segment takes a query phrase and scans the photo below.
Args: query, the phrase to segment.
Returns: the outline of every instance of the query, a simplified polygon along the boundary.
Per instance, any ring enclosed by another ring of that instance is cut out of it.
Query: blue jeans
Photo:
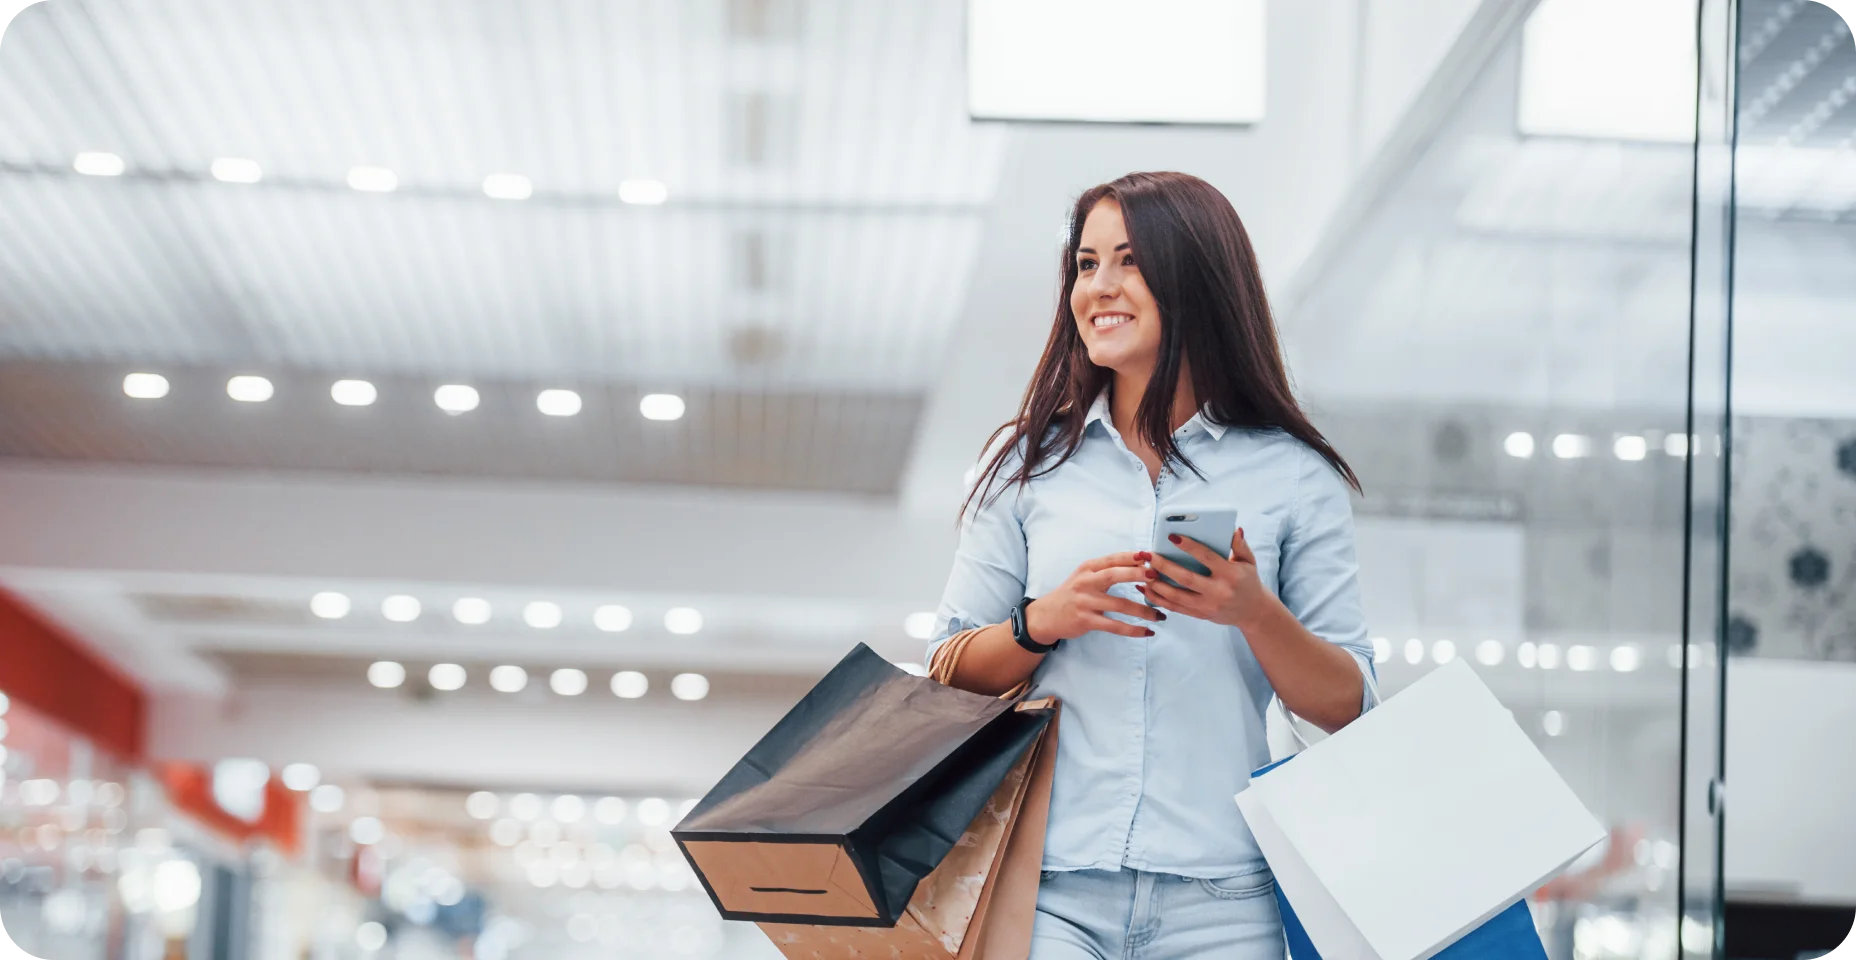
[[[1214,957],[1223,960],[1283,960],[1286,947],[1271,874],[1265,871],[1231,879],[1203,880],[1125,869],[1117,871],[1044,872],[1039,891],[1030,960],[1179,960]]]

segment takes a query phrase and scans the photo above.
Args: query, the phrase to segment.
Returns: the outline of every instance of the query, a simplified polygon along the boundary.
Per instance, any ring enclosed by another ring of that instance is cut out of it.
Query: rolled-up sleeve
[[[930,664],[941,645],[956,632],[1006,621],[1023,594],[1027,577],[1027,547],[1019,507],[1021,491],[1014,485],[983,503],[977,500],[962,522],[958,549],[936,616],[936,625],[924,662]]]
[[[1283,555],[1280,567],[1279,596],[1293,615],[1313,634],[1350,652],[1363,674],[1362,713],[1374,706],[1376,681],[1373,651],[1362,612],[1352,510],[1348,485],[1337,471],[1313,450],[1304,449],[1290,525],[1283,542]]]

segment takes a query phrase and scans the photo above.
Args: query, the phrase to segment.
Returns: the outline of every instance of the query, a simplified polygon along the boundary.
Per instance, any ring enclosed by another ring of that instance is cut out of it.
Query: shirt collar
[[[1106,388],[1099,392],[1085,417],[1084,426],[1085,432],[1092,423],[1099,421],[1113,433],[1113,423],[1109,405],[1109,392]],[[1220,440],[1228,429],[1226,425],[1214,422],[1207,415],[1207,410],[1203,407],[1179,429],[1182,434],[1188,435],[1195,426],[1205,432],[1215,440]]]

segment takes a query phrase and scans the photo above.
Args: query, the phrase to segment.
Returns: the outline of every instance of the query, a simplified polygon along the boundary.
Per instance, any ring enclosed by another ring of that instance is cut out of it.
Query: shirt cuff
[[[1349,649],[1350,654],[1356,660],[1362,673],[1363,681],[1361,715],[1378,705],[1376,670],[1371,657]]]

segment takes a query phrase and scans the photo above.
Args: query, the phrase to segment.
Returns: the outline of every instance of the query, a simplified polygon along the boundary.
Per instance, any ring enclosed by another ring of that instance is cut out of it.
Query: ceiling
[[[63,384],[55,396],[7,398],[21,412],[0,437],[0,455],[243,466],[892,491],[923,392],[935,380],[1003,154],[1004,129],[965,119],[961,5],[924,0],[879,4],[782,0],[286,3],[62,1],[31,6],[9,30],[0,76],[0,272],[0,357],[17,392]],[[282,384],[272,422],[245,429],[206,405],[231,373],[263,374]],[[444,437],[428,398],[441,382],[472,382],[489,397],[466,436],[408,446],[406,436]],[[536,434],[533,392],[558,386],[588,396],[579,443]],[[167,374],[188,414],[125,413],[118,383],[138,368]],[[351,376],[377,381],[383,396],[366,426],[334,420],[327,384]],[[648,438],[630,407],[650,390],[687,394],[693,416]],[[386,166],[399,178],[395,193],[362,193],[345,185],[355,165]],[[120,177],[82,176],[72,166],[81,151],[110,151],[125,161]],[[481,184],[491,174],[522,174],[533,184],[528,200],[490,199]],[[660,180],[670,199],[658,207],[620,202],[621,181]],[[257,161],[261,183],[224,183],[208,172],[222,156]],[[197,412],[214,418],[223,432],[199,430]],[[163,433],[162,415],[193,424]]]

